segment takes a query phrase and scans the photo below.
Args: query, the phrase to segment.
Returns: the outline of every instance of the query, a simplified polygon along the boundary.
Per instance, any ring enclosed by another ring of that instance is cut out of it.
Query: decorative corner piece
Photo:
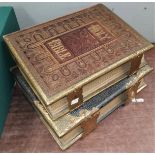
[[[83,94],[82,96],[83,91],[82,88],[79,88],[77,89],[71,93],[69,94],[68,94],[67,98],[70,111],[80,106],[83,102]]]
[[[89,117],[84,121],[81,123],[81,127],[83,130],[83,137],[82,135],[83,138],[91,132],[97,127],[97,118],[98,118],[100,113],[98,112],[96,112],[96,113]]]

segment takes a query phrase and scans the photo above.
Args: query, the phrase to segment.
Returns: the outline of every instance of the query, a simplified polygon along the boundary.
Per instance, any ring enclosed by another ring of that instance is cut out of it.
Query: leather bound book
[[[102,4],[99,4],[83,10],[45,23],[23,30],[4,36],[5,41],[11,50],[11,52],[21,72],[40,101],[49,113],[53,120],[75,109],[93,96],[124,78],[134,73],[138,70],[144,52],[147,51],[154,46],[145,39],[127,24],[111,11]]]
[[[138,72],[129,77],[126,78],[117,83],[103,91],[99,93],[87,101],[85,102],[78,108],[69,113],[54,121],[51,119],[48,113],[36,96],[33,91],[24,78],[18,69],[19,68],[14,68],[12,71],[19,85],[23,91],[28,100],[30,101],[38,113],[41,119],[50,132],[61,148],[61,149],[65,149],[72,145],[73,143],[82,137],[84,137],[87,135],[96,128],[97,124],[116,109],[126,102],[127,99],[130,98],[130,94],[136,93],[143,89],[146,85],[143,80],[143,77],[149,73],[152,69],[150,66],[146,65],[145,66],[138,70]]]

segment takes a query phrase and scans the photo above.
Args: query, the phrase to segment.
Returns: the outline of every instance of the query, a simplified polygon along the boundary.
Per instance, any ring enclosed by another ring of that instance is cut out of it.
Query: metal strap
[[[80,106],[83,102],[83,96],[82,92],[83,92],[82,88],[79,88],[77,89],[71,93],[70,94],[69,93],[67,97],[68,103],[68,104],[70,111]]]
[[[81,123],[81,127],[83,130],[83,136],[81,137],[84,137],[94,130],[97,126],[97,119],[99,116],[99,112],[96,112],[96,113],[92,115],[92,116],[88,118],[84,121]]]
[[[137,72],[137,70],[138,70],[141,63],[141,60],[143,56],[143,54],[142,54],[140,55],[139,55],[131,61],[131,66],[129,74],[130,75],[135,74],[133,73]]]

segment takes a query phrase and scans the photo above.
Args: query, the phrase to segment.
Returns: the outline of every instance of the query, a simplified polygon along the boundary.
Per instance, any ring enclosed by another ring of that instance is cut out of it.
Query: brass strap
[[[81,128],[83,129],[83,133],[82,137],[84,137],[94,130],[97,126],[97,119],[99,116],[99,112],[96,112],[96,113],[92,115],[92,116],[88,118],[84,121],[81,123]]]
[[[67,98],[68,104],[70,111],[80,106],[83,102],[83,96],[82,92],[83,92],[82,88],[79,88],[77,89],[69,94],[68,93]]]
[[[143,54],[142,54],[140,55],[139,55],[131,61],[131,67],[129,73],[129,75],[132,75],[133,74],[138,70],[141,63],[141,60],[143,56]]]
[[[131,99],[135,98],[135,97],[137,93],[138,88],[140,83],[140,79],[136,84],[128,89],[128,98]]]

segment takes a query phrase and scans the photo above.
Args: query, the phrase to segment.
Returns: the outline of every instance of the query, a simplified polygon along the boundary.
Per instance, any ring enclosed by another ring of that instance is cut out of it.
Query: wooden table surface
[[[143,91],[138,94],[137,98],[144,98],[144,103],[136,103],[138,104],[131,103],[124,107],[117,110],[99,124],[95,131],[93,132],[84,139],[78,141],[68,149],[64,152],[155,152],[155,88],[155,73],[154,71],[145,78],[148,85]],[[32,108],[23,95],[18,87],[15,87],[13,99],[10,110],[8,118],[6,122],[5,129],[1,139],[0,140],[0,152],[63,152],[59,148],[57,144],[42,123],[36,113]],[[146,58],[149,64],[155,68],[155,49],[154,49],[147,53],[146,54]]]

